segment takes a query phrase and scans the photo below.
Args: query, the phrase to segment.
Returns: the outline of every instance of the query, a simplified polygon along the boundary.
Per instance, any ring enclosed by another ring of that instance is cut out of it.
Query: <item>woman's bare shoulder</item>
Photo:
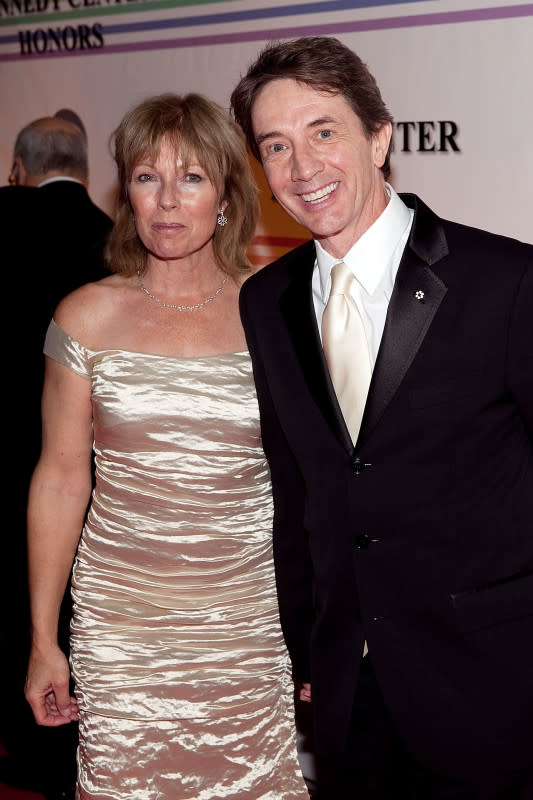
[[[119,313],[125,297],[132,291],[132,279],[121,275],[111,275],[98,281],[86,284],[75,290],[63,298],[55,309],[54,318],[55,323],[76,340],[91,348],[95,347],[99,339],[99,332]]]

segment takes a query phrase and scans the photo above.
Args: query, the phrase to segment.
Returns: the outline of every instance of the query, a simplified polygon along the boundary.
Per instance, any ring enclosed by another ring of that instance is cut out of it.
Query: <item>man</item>
[[[323,797],[346,800],[409,799],[532,800],[533,784],[533,246],[439,219],[416,195],[397,195],[388,183],[392,119],[371,73],[354,53],[334,38],[311,37],[268,46],[232,93],[232,108],[264,170],[275,198],[314,238],[250,278],[242,288],[241,310],[253,361],[262,418],[263,441],[271,469],[275,503],[274,546],[281,618],[297,681],[308,682],[302,697],[311,696]]]
[[[30,392],[29,400],[35,397],[36,414],[32,416],[40,427],[40,395],[43,365],[42,346],[48,325],[58,302],[69,292],[85,283],[97,280],[108,274],[104,258],[104,247],[113,223],[109,216],[93,203],[88,193],[88,164],[87,137],[81,121],[73,111],[69,120],[56,116],[37,119],[23,128],[16,137],[12,173],[16,176],[17,187],[5,187],[0,190],[0,206],[9,263],[16,265],[19,281],[22,277],[28,288],[24,293],[25,320],[21,330],[17,331],[19,350],[16,357],[25,361],[24,371],[36,390]],[[36,459],[40,451],[40,440],[31,456]],[[65,114],[69,110],[63,109],[57,114]]]
[[[74,798],[76,727],[71,725],[60,731],[37,728],[22,694],[29,650],[29,626],[25,550],[25,522],[28,484],[41,448],[40,404],[44,364],[42,351],[47,328],[56,306],[64,295],[86,282],[106,276],[104,249],[113,221],[90,200],[87,189],[88,175],[87,137],[81,123],[72,111],[68,120],[63,109],[57,116],[38,119],[23,128],[16,138],[10,185],[0,188],[0,218],[3,228],[3,260],[6,291],[11,302],[11,314],[6,318],[4,368],[11,390],[7,398],[6,447],[10,462],[6,491],[9,505],[10,529],[3,552],[5,605],[12,611],[3,617],[1,638],[9,657],[4,659],[2,670],[3,685],[11,687],[6,696],[5,726],[0,733],[9,755],[9,763],[3,762],[5,782],[44,793],[48,800]],[[63,646],[68,649],[68,621],[70,617],[70,594],[66,592],[60,633]]]
[[[19,186],[38,187],[39,193],[35,198],[38,203],[38,218],[33,221],[38,225],[41,260],[35,267],[47,277],[42,281],[45,295],[39,298],[39,309],[46,324],[57,303],[65,294],[84,283],[107,275],[103,255],[104,246],[112,225],[111,219],[91,201],[87,190],[88,178],[87,141],[85,131],[73,122],[59,117],[46,117],[34,121],[21,130],[16,139],[14,150],[14,169]]]
[[[16,295],[22,303],[25,312],[23,320],[16,330],[16,348],[12,348],[13,369],[17,372],[19,392],[24,394],[26,442],[23,457],[30,476],[40,452],[40,400],[44,363],[42,348],[47,328],[56,306],[66,294],[85,283],[97,280],[108,274],[103,253],[113,221],[89,198],[87,137],[82,123],[74,112],[70,112],[70,120],[57,116],[40,118],[30,123],[19,132],[15,141],[12,173],[18,185],[0,188],[0,218],[4,227],[4,258],[17,276]],[[62,109],[57,115],[66,115],[69,109]]]

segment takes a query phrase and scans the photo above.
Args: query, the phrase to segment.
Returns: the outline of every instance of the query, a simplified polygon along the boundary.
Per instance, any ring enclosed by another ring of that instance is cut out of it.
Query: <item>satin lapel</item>
[[[315,258],[314,244],[310,243],[309,251],[304,251],[296,264],[292,265],[292,279],[289,286],[281,297],[280,306],[290,338],[308,388],[314,400],[319,407],[336,436],[342,440],[348,449],[352,449],[351,441],[332,386],[320,339],[312,297],[312,276]]]
[[[403,201],[416,208],[411,235],[399,268],[389,306],[383,335],[370,386],[357,445],[363,443],[378,422],[393,397],[420,347],[431,323],[447,291],[447,287],[429,266],[448,254],[448,250],[444,232],[437,217],[416,197],[402,194]]]

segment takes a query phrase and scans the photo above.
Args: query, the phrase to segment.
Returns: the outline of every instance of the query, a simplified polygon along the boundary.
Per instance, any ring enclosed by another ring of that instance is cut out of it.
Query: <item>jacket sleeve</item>
[[[509,386],[516,400],[531,440],[533,440],[533,247],[526,247],[526,263],[522,278],[519,284],[511,316],[508,346],[508,378]]]
[[[241,292],[240,309],[252,362],[260,413],[262,440],[271,475],[274,509],[273,534],[273,550],[281,625],[292,663],[294,680],[305,682],[310,680],[309,658],[311,629],[313,616],[313,572],[304,521],[305,499],[305,488],[302,476],[286,438],[271,395],[262,350],[259,344],[263,336],[268,336],[268,331],[258,330],[254,322],[259,316],[254,310],[254,301],[246,283]]]

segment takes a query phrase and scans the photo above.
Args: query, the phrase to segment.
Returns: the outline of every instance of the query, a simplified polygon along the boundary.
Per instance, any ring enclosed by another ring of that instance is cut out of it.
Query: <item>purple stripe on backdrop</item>
[[[380,6],[400,4],[417,4],[425,0],[319,0],[299,5],[288,4],[283,6],[254,8],[235,11],[224,11],[208,14],[160,18],[144,18],[140,21],[120,23],[109,22],[105,24],[105,36],[129,33],[192,27],[197,26],[207,27],[215,25],[229,26],[232,22],[244,23],[252,20],[256,21],[274,18],[280,20],[284,17],[296,15],[300,17],[325,12],[329,14],[340,11],[366,10]],[[94,0],[84,0],[92,4],[91,9],[81,8],[79,2],[76,12],[59,12],[46,15],[38,14],[36,18],[24,16],[20,19],[20,24],[44,23],[65,19],[73,20],[76,15],[93,17],[97,16],[109,19],[108,15],[126,11],[130,14],[143,13],[148,10],[146,2],[130,8],[109,6],[94,8]],[[9,44],[18,41],[17,34],[0,36],[0,44]],[[4,20],[0,15],[0,26],[16,23],[15,19]],[[154,2],[155,11],[161,10],[161,2]],[[203,0],[196,0],[193,5],[199,5]],[[438,4],[441,0],[428,0]],[[1,0],[4,4],[10,0]]]
[[[409,4],[417,4],[425,0],[318,0],[318,2],[310,2],[300,5],[288,5],[239,10],[234,12],[224,11],[215,14],[184,16],[178,18],[146,21],[135,23],[113,24],[110,29],[106,28],[106,33],[126,33],[136,31],[160,29],[175,27],[205,26],[219,24],[227,25],[232,22],[242,23],[253,20],[257,21],[275,18],[281,19],[287,16],[295,16],[303,17],[313,14],[325,13],[332,14],[339,11],[368,10],[377,6],[394,5],[402,3]],[[440,2],[440,0],[430,0],[430,2]]]
[[[386,18],[313,25],[305,25],[289,28],[281,28],[211,35],[109,45],[103,48],[90,51],[72,51],[35,54],[30,55],[10,54],[0,55],[0,61],[87,56],[134,52],[229,44],[256,41],[267,41],[271,39],[286,39],[300,36],[319,35],[332,35],[344,33],[360,32],[484,21],[533,16],[533,3],[527,3],[515,6],[504,6],[488,8],[391,17]]]

